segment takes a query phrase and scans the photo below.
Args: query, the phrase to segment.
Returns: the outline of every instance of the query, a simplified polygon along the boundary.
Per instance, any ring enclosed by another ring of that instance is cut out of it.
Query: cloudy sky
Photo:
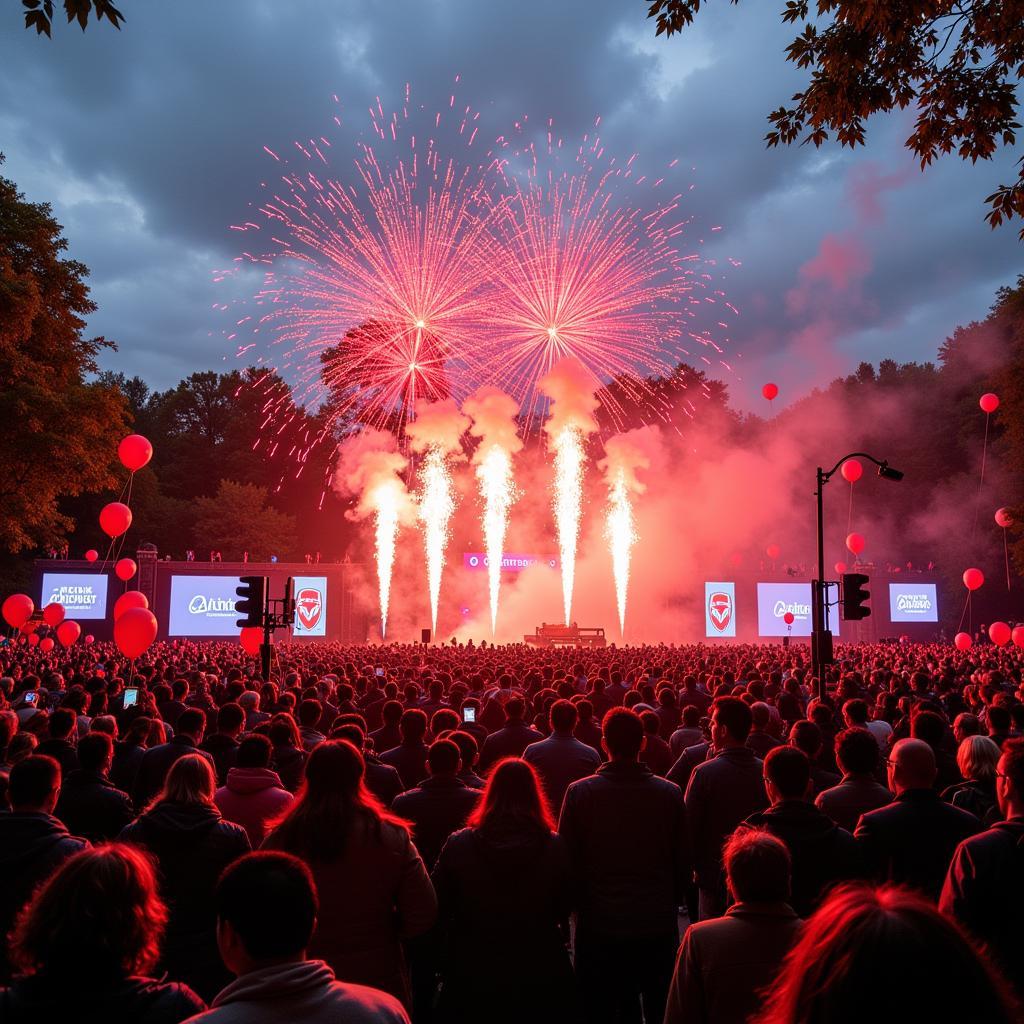
[[[378,94],[386,107],[399,105],[406,85],[441,105],[459,74],[459,98],[482,112],[483,129],[495,137],[526,114],[537,124],[552,117],[567,137],[581,137],[600,115],[604,145],[625,158],[634,152],[654,164],[678,157],[696,187],[688,198],[696,224],[723,227],[698,248],[709,258],[740,260],[724,287],[741,314],[726,353],[738,372],[727,380],[739,404],[757,407],[761,382],[777,380],[784,399],[870,359],[929,359],[954,326],[984,316],[997,287],[1012,282],[1022,266],[1015,226],[992,233],[984,223],[983,197],[1014,174],[1010,157],[975,167],[948,159],[921,175],[901,144],[913,126],[911,113],[871,121],[866,150],[764,149],[765,115],[799,88],[802,77],[782,57],[793,32],[779,22],[776,4],[710,4],[683,38],[655,39],[643,0],[477,0],[232,0],[155,4],[124,0],[127,22],[119,33],[104,23],[85,32],[57,24],[52,42],[21,30],[16,4],[6,4],[0,42],[0,150],[7,156],[4,170],[31,200],[52,202],[76,257],[88,264],[97,311],[89,327],[119,343],[104,364],[166,388],[191,371],[237,364],[214,307],[233,298],[214,274],[239,254],[239,236],[228,227],[249,217],[269,172],[265,146],[277,150],[332,129],[336,95],[345,110],[364,111]]]

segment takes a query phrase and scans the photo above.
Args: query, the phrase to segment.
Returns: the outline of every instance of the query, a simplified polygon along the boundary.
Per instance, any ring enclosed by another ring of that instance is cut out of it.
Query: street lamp
[[[889,465],[887,461],[877,459],[868,453],[855,452],[842,457],[827,473],[819,466],[816,471],[817,529],[817,553],[818,567],[817,578],[812,585],[812,673],[818,681],[818,698],[823,700],[826,690],[824,676],[824,666],[833,662],[832,635],[830,630],[824,562],[823,487],[841,467],[850,458],[863,458],[878,466],[878,476],[896,482],[903,479],[903,473]]]

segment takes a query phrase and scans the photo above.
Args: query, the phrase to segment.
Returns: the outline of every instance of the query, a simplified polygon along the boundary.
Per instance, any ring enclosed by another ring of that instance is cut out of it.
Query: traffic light
[[[285,624],[290,626],[294,624],[296,607],[294,592],[294,580],[291,576],[286,579],[282,609],[282,613]]]
[[[869,581],[869,577],[861,573],[847,573],[842,575],[842,619],[847,620],[861,620],[871,615],[871,609],[865,605],[870,599],[870,594],[866,586]]]
[[[264,623],[264,612],[267,587],[267,578],[260,576],[246,576],[239,579],[242,585],[236,588],[236,593],[240,599],[235,602],[236,612],[244,617],[236,621],[236,626],[241,628],[252,627],[262,627]]]

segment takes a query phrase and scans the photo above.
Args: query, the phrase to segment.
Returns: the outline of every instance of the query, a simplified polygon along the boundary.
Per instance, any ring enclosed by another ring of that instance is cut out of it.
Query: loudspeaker
[[[431,641],[431,629],[425,628],[421,630],[421,644],[428,645]]]

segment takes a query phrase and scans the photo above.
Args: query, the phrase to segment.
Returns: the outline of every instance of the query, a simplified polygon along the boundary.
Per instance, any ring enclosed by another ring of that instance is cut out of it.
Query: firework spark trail
[[[419,517],[422,523],[431,611],[432,629],[436,635],[441,582],[446,559],[446,550],[450,534],[449,525],[455,506],[452,490],[452,481],[443,450],[436,446],[428,449],[420,471]]]
[[[513,455],[523,448],[522,442],[518,436],[516,418],[520,407],[516,401],[496,388],[485,386],[464,402],[463,412],[472,418],[471,434],[482,439],[473,458],[483,508],[482,523],[487,561],[492,637],[496,634],[497,619],[500,595],[502,560],[510,510],[517,496],[513,475]]]
[[[621,636],[625,635],[625,618],[632,549],[638,539],[635,528],[633,510],[624,470],[619,469],[616,473],[609,495],[609,502],[605,526],[605,535],[609,545],[612,560],[617,606]]]
[[[399,522],[399,512],[402,495],[400,481],[384,482],[373,489],[367,499],[374,509],[375,550],[377,567],[381,621],[381,638],[385,639],[389,609],[391,584]]]

